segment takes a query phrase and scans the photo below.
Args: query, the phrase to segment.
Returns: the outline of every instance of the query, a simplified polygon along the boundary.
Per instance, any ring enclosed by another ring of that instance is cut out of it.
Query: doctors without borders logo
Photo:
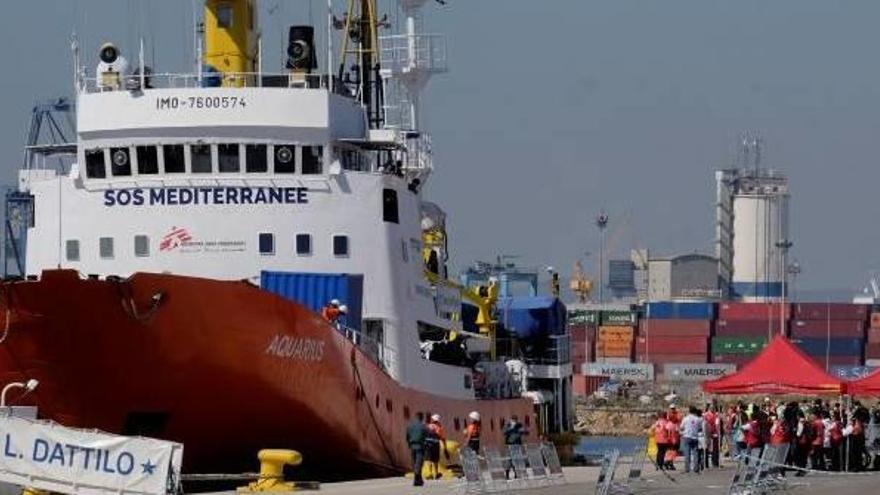
[[[173,227],[161,240],[159,248],[161,252],[168,252],[173,251],[185,245],[185,243],[192,241],[193,238],[188,229],[184,228]]]

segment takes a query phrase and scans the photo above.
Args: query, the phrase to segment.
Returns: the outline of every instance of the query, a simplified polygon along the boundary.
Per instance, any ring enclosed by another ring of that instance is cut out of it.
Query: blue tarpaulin
[[[566,307],[558,298],[546,296],[538,296],[536,297],[513,297],[499,299],[497,306],[498,318],[501,328],[516,335],[521,339],[538,339],[551,335],[564,335],[566,331]]]

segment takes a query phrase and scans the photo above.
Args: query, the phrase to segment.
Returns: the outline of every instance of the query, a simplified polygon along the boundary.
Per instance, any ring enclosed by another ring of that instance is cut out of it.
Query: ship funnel
[[[257,17],[256,0],[206,0],[204,21],[205,31],[205,47],[204,64],[209,67],[208,72],[218,72],[223,74],[222,85],[227,86],[243,86],[247,78],[256,70],[257,46]]]

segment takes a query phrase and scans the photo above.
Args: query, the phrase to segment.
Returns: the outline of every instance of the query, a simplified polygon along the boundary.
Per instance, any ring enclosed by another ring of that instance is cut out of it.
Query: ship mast
[[[342,53],[339,69],[339,78],[347,85],[354,88],[359,99],[367,109],[370,127],[375,129],[383,127],[385,118],[383,109],[384,105],[384,92],[380,74],[378,29],[389,26],[386,18],[378,19],[376,0],[348,0],[346,13],[341,21],[335,20],[335,27],[343,31]],[[351,66],[348,65],[353,58],[354,62]]]

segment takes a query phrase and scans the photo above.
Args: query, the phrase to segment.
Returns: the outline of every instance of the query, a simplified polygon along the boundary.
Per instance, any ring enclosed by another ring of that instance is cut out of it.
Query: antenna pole
[[[333,60],[332,54],[333,52],[332,36],[333,30],[333,9],[332,0],[327,0],[327,7],[328,11],[327,16],[327,66],[328,88],[331,95],[334,91]]]

